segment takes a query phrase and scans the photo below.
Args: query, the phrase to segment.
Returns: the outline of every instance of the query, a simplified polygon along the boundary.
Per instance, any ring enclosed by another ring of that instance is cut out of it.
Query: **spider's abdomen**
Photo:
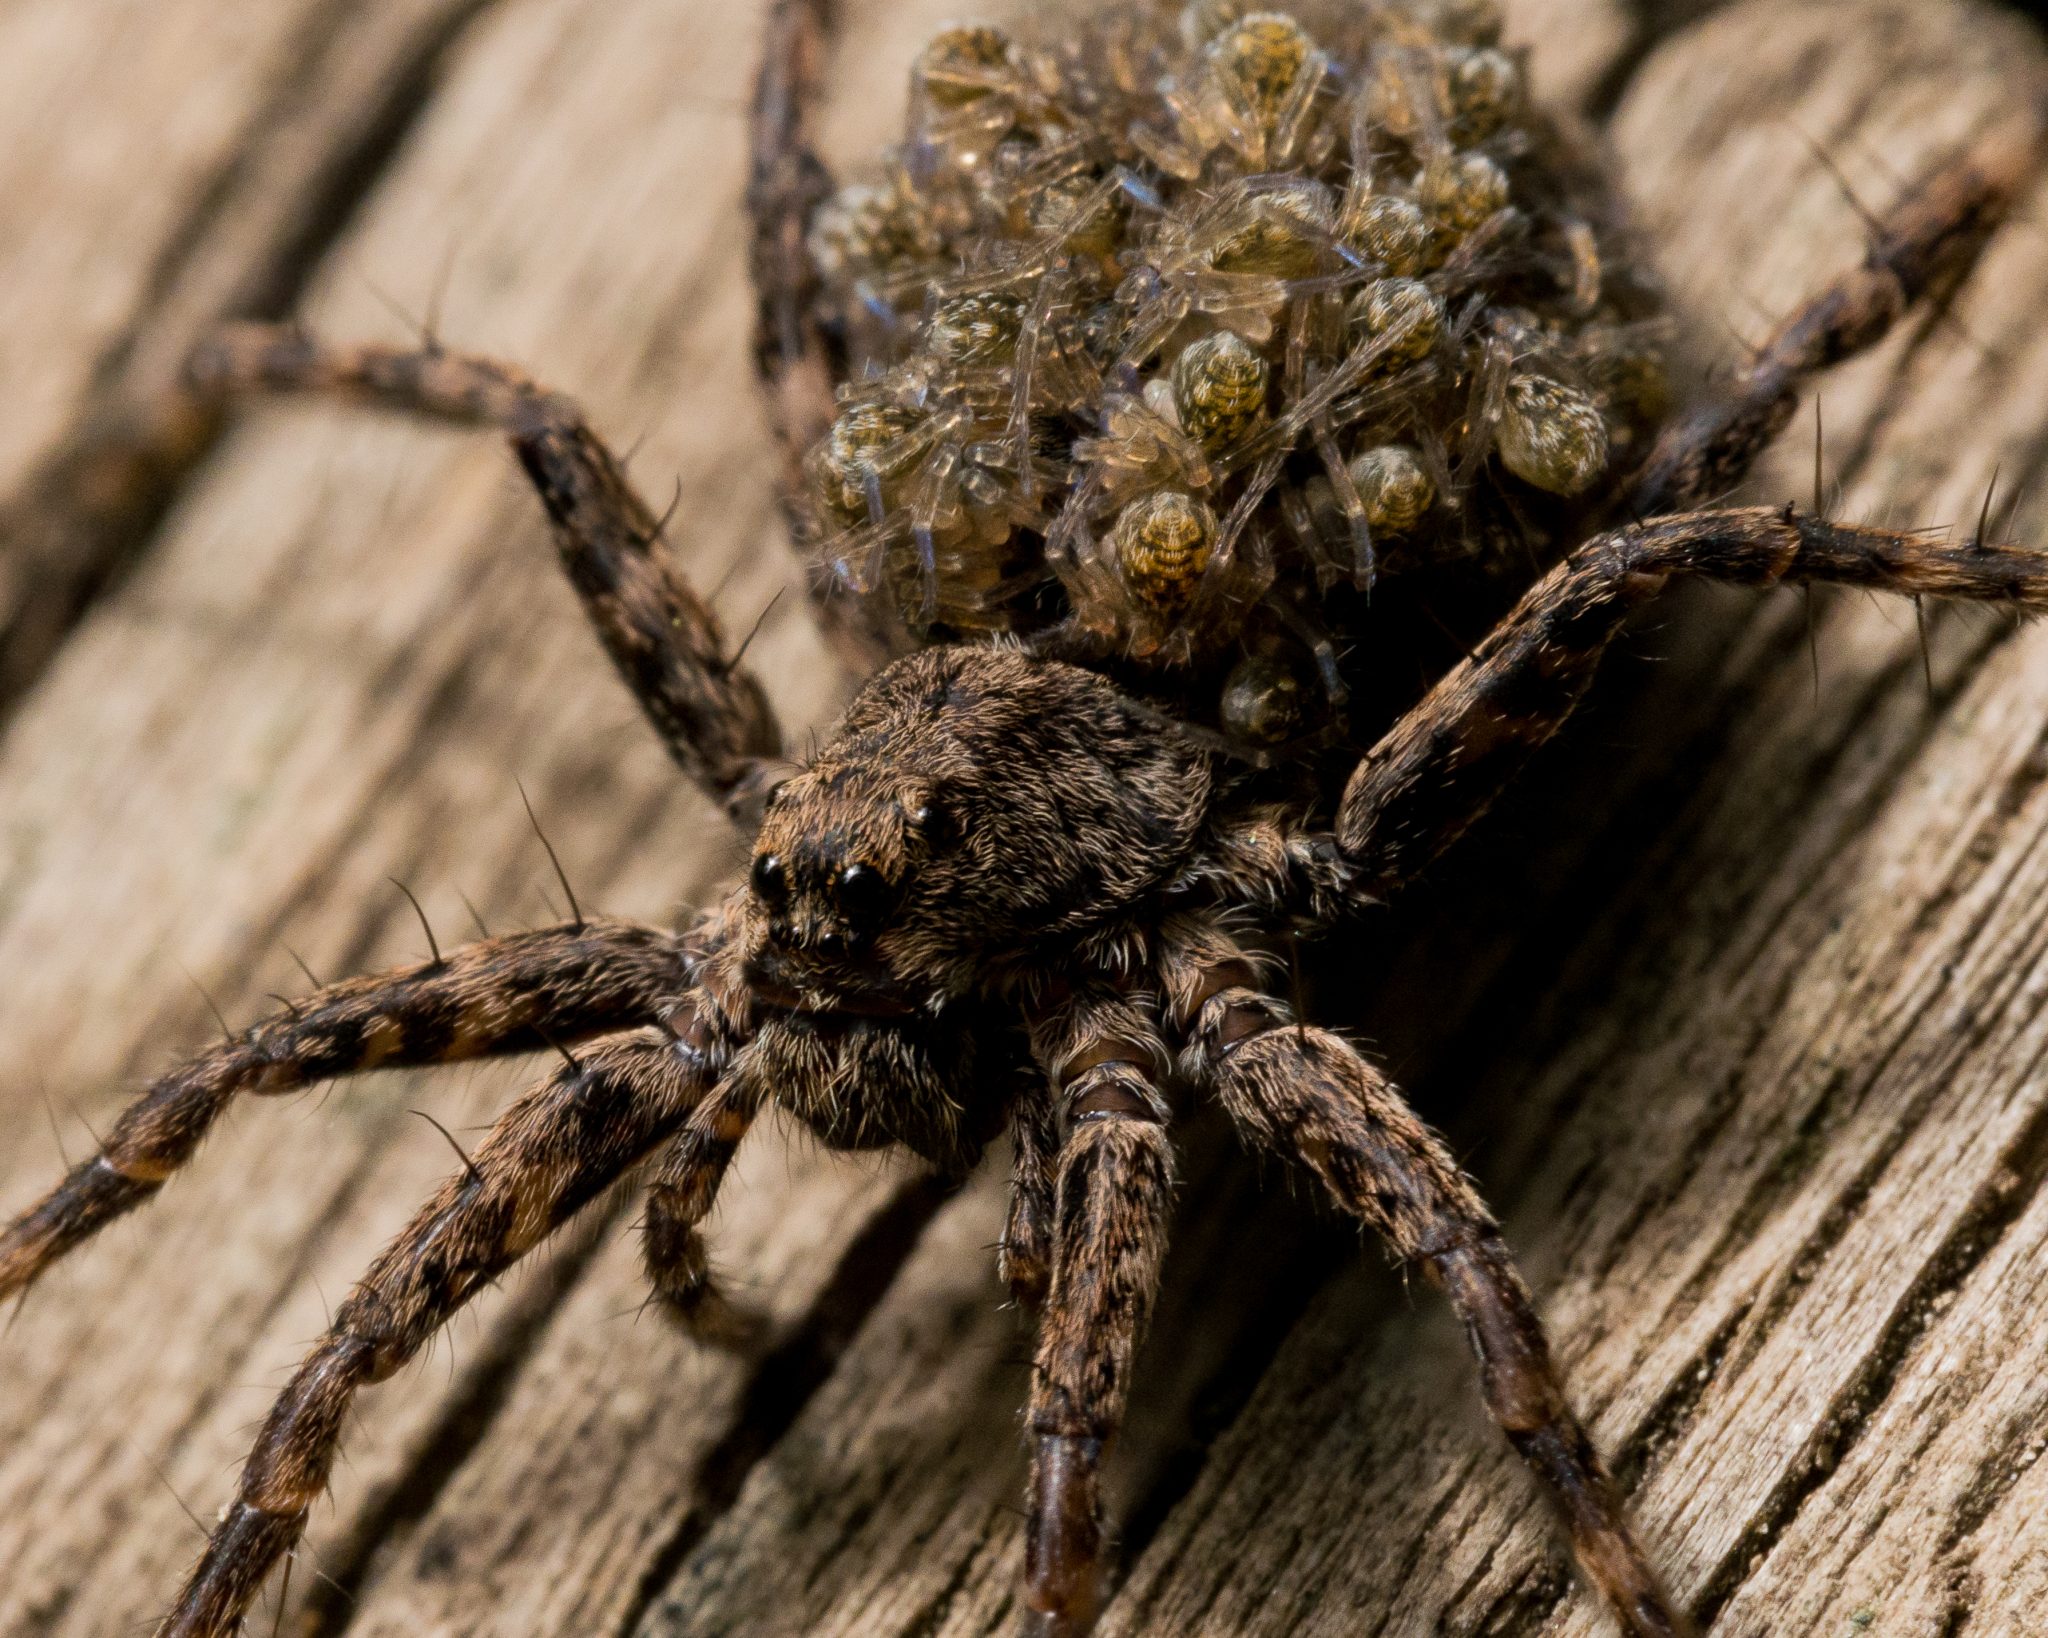
[[[986,27],[949,30],[927,46],[913,78],[908,137],[874,179],[843,190],[817,213],[810,238],[824,322],[846,349],[838,421],[808,458],[810,529],[824,572],[863,598],[899,643],[1059,628],[1066,648],[1151,677],[1180,713],[1253,743],[1296,734],[1302,713],[1232,667],[1239,656],[1329,704],[1311,658],[1318,637],[1365,646],[1365,592],[1379,583],[1522,576],[1643,447],[1663,407],[1652,303],[1618,241],[1604,187],[1528,103],[1519,58],[1499,48],[1496,8],[1485,0],[1253,11],[1230,0],[1196,0],[1182,9],[1141,5],[1035,45]]]

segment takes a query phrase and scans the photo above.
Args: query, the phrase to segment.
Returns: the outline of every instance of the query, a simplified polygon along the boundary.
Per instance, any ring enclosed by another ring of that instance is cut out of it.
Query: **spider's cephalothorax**
[[[1570,713],[1626,614],[1677,573],[1755,584],[1825,581],[2048,610],[2048,562],[2013,547],[1842,525],[1789,508],[1689,511],[1738,482],[1815,371],[1875,341],[1915,301],[1966,271],[2026,175],[2030,141],[1988,143],[1920,184],[1879,225],[1864,261],[1787,320],[1743,369],[1652,437],[1661,390],[1628,260],[1613,256],[1600,187],[1531,111],[1489,0],[1413,0],[1300,17],[1217,1],[1123,11],[1076,42],[1040,49],[980,27],[943,34],[917,65],[910,139],[868,188],[835,193],[804,145],[825,0],[774,0],[756,103],[751,192],[761,362],[799,524],[821,553],[821,613],[907,649],[863,687],[834,738],[790,776],[773,716],[614,457],[572,404],[506,367],[440,349],[328,348],[295,329],[232,328],[193,359],[197,389],[331,392],[506,432],[550,517],[566,572],[601,640],[678,763],[754,837],[747,878],[681,932],[584,917],[322,989],[162,1075],[56,1189],[0,1232],[0,1298],[159,1190],[239,1093],[280,1093],[335,1074],[557,1047],[563,1066],[521,1100],[357,1285],[270,1415],[228,1508],[162,1631],[225,1638],[306,1527],[356,1391],[399,1370],[474,1293],[617,1179],[640,1172],[649,1278],[671,1314],[709,1341],[745,1337],[711,1279],[699,1227],[755,1114],[780,1105],[838,1148],[896,1143],[958,1171],[1007,1123],[1015,1175],[1000,1267],[1020,1303],[1038,1308],[1024,1604],[1037,1631],[1073,1635],[1090,1624],[1101,1535],[1095,1475],[1123,1414],[1158,1275],[1173,1178],[1172,1119],[1192,1099],[1219,1104],[1253,1145],[1289,1156],[1443,1290],[1465,1321],[1489,1411],[1560,1507],[1580,1567],[1631,1638],[1684,1631],[1564,1393],[1528,1295],[1473,1184],[1363,1054],[1267,992],[1267,945],[1395,892],[1452,842]],[[1402,587],[1451,585],[1463,565],[1518,603],[1408,709],[1351,681],[1411,632]]]
[[[750,880],[762,916],[749,934],[749,975],[821,1007],[857,1004],[869,984],[908,1001],[943,1000],[986,985],[989,973],[1062,956],[1081,936],[1125,914],[1185,864],[1208,810],[1208,760],[1156,718],[1140,713],[1097,673],[1009,649],[958,647],[924,651],[889,667],[861,692],[830,748],[774,792],[761,829]]]
[[[1210,783],[1204,755],[1130,706],[1097,674],[1003,648],[936,648],[892,664],[862,691],[830,747],[771,796],[744,891],[735,895],[723,966],[735,991],[773,1004],[759,1016],[750,1053],[764,1090],[836,1147],[899,1142],[948,1168],[968,1165],[1011,1111],[1014,1063],[998,1047],[1013,1012],[989,1005],[1033,988],[1040,974],[1072,975],[1120,960],[1118,934],[1131,912],[1186,867],[1207,814]]]

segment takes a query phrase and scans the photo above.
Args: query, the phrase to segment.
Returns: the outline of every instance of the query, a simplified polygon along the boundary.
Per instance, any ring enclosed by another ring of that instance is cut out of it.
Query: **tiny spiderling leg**
[[[771,765],[780,752],[780,733],[758,681],[729,655],[718,622],[678,569],[662,537],[662,523],[633,490],[617,457],[593,434],[578,406],[503,363],[446,352],[431,343],[418,349],[326,346],[291,327],[249,324],[225,327],[194,353],[186,373],[195,390],[214,395],[269,391],[341,397],[471,427],[497,428],[506,434],[549,514],[562,564],[612,662],[679,765],[741,824],[752,828],[772,780]]]
[[[391,1377],[479,1290],[600,1193],[687,1120],[719,1069],[718,1055],[692,1051],[664,1029],[602,1040],[511,1107],[497,1123],[464,1172],[454,1175],[374,1264],[337,1312],[325,1337],[294,1375],[262,1427],[243,1473],[237,1499],[224,1515],[159,1632],[159,1638],[230,1638],[275,1563],[301,1536],[312,1504],[326,1488],[347,1413],[359,1388]]]
[[[1577,1562],[1632,1638],[1677,1638],[1691,1630],[1653,1572],[1600,1458],[1571,1408],[1533,1304],[1493,1219],[1454,1159],[1383,1076],[1341,1037],[1295,1021],[1289,1008],[1259,989],[1253,964],[1213,934],[1182,955],[1167,976],[1187,1043],[1181,1066],[1217,1097],[1249,1142],[1313,1171],[1339,1206],[1377,1231],[1398,1256],[1420,1263],[1462,1318],[1479,1363],[1486,1408],[1545,1487],[1568,1523]]]
[[[63,1254],[155,1194],[193,1155],[207,1132],[239,1094],[278,1095],[336,1076],[525,1052],[656,1021],[687,987],[687,941],[672,933],[624,921],[595,919],[478,942],[416,967],[330,984],[162,1075],[122,1113],[97,1154],[73,1169],[59,1187],[0,1232],[0,1298],[23,1290]]]

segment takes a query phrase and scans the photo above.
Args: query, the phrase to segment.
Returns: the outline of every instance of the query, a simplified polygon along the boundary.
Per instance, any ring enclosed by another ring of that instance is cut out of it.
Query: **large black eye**
[[[908,824],[930,847],[939,848],[948,846],[959,839],[960,826],[953,808],[942,793],[934,792],[919,800],[907,815]]]
[[[765,853],[755,857],[751,872],[751,886],[756,897],[766,906],[779,906],[787,899],[788,885],[786,871],[778,855]]]
[[[893,889],[880,872],[870,866],[858,862],[847,865],[839,874],[834,887],[837,906],[851,928],[859,930],[872,929],[886,915],[893,899]]]

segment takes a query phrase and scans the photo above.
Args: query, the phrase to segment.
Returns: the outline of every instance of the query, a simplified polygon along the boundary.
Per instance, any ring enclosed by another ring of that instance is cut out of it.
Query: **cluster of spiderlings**
[[[1521,59],[1501,47],[1494,0],[1420,0],[1286,13],[1198,0],[1178,11],[1137,6],[1035,47],[988,26],[950,28],[925,47],[913,77],[908,137],[875,179],[841,189],[816,215],[810,239],[823,319],[849,360],[835,423],[807,460],[814,542],[829,573],[883,606],[906,638],[1066,627],[1065,636],[1130,664],[1204,668],[1243,654],[1212,712],[1233,737],[1272,743],[1298,728],[1300,679],[1275,657],[1279,629],[1299,630],[1332,588],[1510,550],[1523,564],[1573,496],[1592,494],[1659,414],[1662,377],[1645,311],[1616,294],[1602,199],[1526,101]]]

